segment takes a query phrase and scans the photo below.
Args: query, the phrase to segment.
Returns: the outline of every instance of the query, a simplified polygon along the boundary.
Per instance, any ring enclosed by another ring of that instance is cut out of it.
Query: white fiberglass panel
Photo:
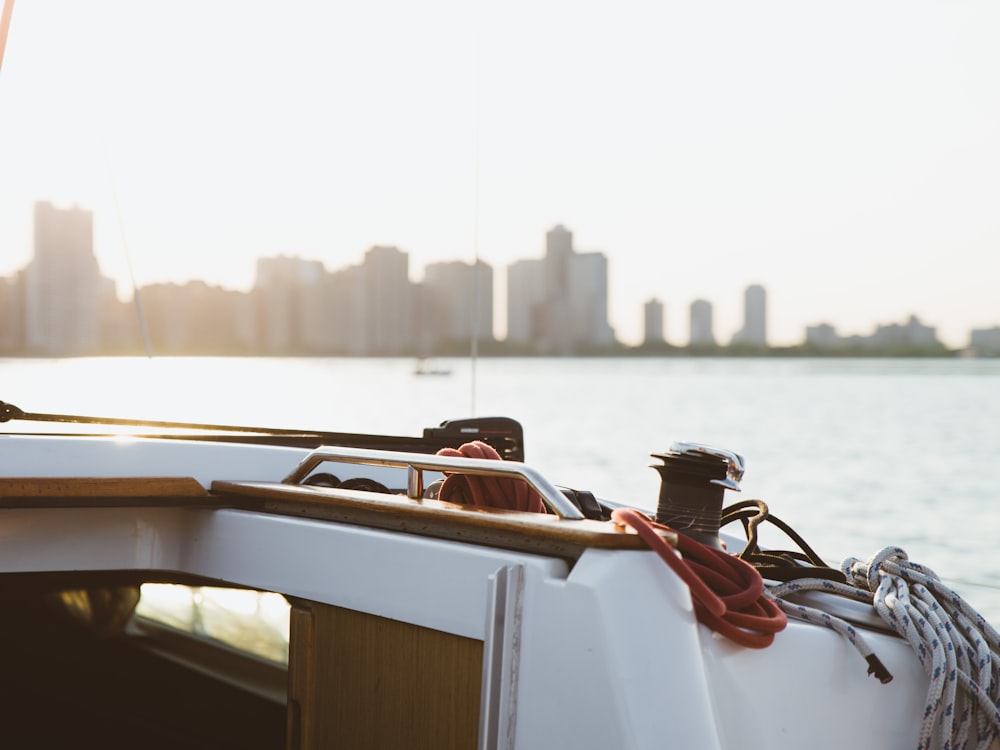
[[[751,750],[762,747],[806,747],[827,750],[846,748],[916,748],[929,682],[908,644],[892,635],[860,630],[894,678],[886,685],[867,674],[868,664],[844,637],[823,626],[791,620],[786,629],[776,634],[774,644],[762,650],[741,648],[704,628],[700,628],[707,673],[726,749]]]
[[[91,570],[176,569],[181,542],[186,536],[185,525],[195,517],[195,512],[172,508],[11,508],[0,510],[0,572],[87,571]]]
[[[477,639],[484,639],[489,577],[502,567],[514,563],[524,566],[526,578],[563,579],[567,572],[566,562],[550,558],[373,529],[225,509],[206,516],[186,542],[179,563],[183,570],[227,583],[235,583],[353,609]]]
[[[652,552],[591,550],[585,551],[566,581],[528,582],[525,596],[517,735],[517,747],[591,747],[660,750],[667,748],[721,749],[688,589]]]
[[[193,477],[206,487],[215,480],[279,481],[292,472],[308,450],[297,448],[125,437],[48,437],[16,435],[0,435],[0,476],[19,477],[125,477],[154,476]]]

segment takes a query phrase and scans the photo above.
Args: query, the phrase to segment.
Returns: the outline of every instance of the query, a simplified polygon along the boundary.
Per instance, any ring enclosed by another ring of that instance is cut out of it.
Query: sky
[[[969,329],[1000,326],[1000,2],[972,1],[652,0],[458,0],[266,3],[253,1],[16,0],[0,81],[0,276],[10,275],[30,261],[32,205],[38,199],[94,211],[97,260],[127,300],[135,284],[200,279],[232,289],[250,289],[257,258],[290,255],[323,262],[330,270],[358,263],[370,245],[395,245],[409,254],[414,281],[431,261],[481,259],[495,267],[498,335],[504,334],[505,267],[517,259],[543,256],[545,232],[559,223],[573,230],[577,251],[603,251],[609,259],[609,318],[621,340],[639,343],[644,302],[655,297],[665,305],[667,340],[687,344],[689,304],[698,297],[713,302],[716,337],[724,344],[742,324],[742,291],[755,282],[767,288],[770,343],[799,344],[806,326],[829,322],[842,334],[870,334],[877,324],[903,323],[914,313],[951,347],[967,344]]]

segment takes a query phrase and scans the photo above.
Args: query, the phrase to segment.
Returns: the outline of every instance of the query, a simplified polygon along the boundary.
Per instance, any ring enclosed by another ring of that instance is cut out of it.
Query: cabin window
[[[211,639],[275,663],[287,665],[289,637],[289,605],[284,596],[272,592],[214,587],[196,587],[173,584],[142,584],[140,599],[135,611],[137,616],[201,637]]]

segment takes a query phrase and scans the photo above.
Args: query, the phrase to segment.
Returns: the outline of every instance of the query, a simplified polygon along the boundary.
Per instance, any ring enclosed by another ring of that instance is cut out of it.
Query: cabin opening
[[[474,748],[478,741],[484,642],[332,605],[287,598],[270,592],[175,583],[138,584],[120,581],[119,574],[89,574],[69,587],[61,575],[4,575],[0,590],[6,615],[0,622],[0,662],[3,666],[0,696],[6,718],[0,729],[0,745],[7,747],[60,748],[91,745],[106,748],[173,748],[263,750],[353,747]]]

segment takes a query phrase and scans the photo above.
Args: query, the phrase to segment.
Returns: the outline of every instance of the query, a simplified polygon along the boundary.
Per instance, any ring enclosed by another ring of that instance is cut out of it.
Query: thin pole
[[[473,243],[474,259],[473,270],[474,280],[473,325],[470,346],[470,417],[476,417],[476,391],[479,331],[481,320],[480,316],[481,292],[479,244],[480,222],[480,99],[481,77],[480,73],[481,57],[481,31],[478,16],[475,40],[474,93],[473,196]]]
[[[2,14],[0,14],[0,69],[2,69],[2,64],[13,10],[14,0],[4,0]]]
[[[128,246],[116,188],[112,187],[112,191],[120,234],[129,276],[133,292],[133,297],[142,338],[147,358],[151,360],[153,356],[149,333],[141,301],[140,289],[136,283],[131,256]]]
[[[142,340],[147,358],[151,360],[153,356],[151,342],[141,301],[140,289],[137,285],[125,229],[123,216],[120,205],[117,185],[105,134],[104,120],[96,113],[101,140],[101,145],[118,227],[129,278],[133,293],[133,297]]]

